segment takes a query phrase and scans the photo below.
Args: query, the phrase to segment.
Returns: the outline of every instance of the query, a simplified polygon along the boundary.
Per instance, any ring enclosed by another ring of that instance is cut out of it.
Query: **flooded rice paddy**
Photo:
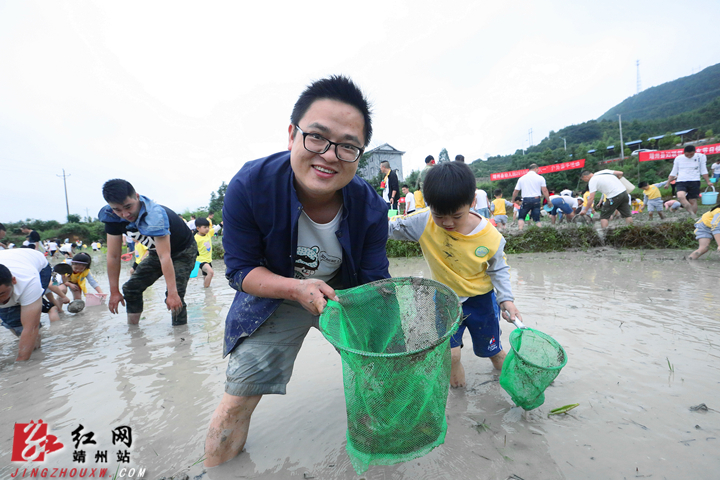
[[[22,468],[107,468],[111,475],[120,467],[146,468],[145,479],[186,475],[214,480],[243,478],[392,479],[502,479],[715,478],[720,468],[720,306],[720,257],[715,251],[694,264],[684,260],[681,251],[632,252],[601,249],[586,253],[521,254],[509,257],[516,303],[527,325],[551,335],[564,346],[570,361],[546,393],[546,403],[526,416],[510,402],[488,360],[474,357],[469,347],[462,352],[468,387],[450,390],[447,409],[448,431],[445,444],[420,459],[393,466],[373,466],[361,476],[355,474],[345,450],[346,419],[340,356],[318,331],[311,330],[299,355],[286,396],[264,396],[253,416],[245,452],[225,465],[206,470],[201,465],[206,427],[222,394],[226,361],[222,357],[224,319],[234,295],[224,280],[224,265],[215,261],[216,276],[210,289],[203,289],[201,279],[190,279],[187,296],[189,325],[173,328],[164,305],[163,279],[146,292],[144,315],[139,326],[128,326],[124,315],[111,315],[105,306],[90,307],[51,325],[43,315],[42,346],[27,363],[14,363],[18,342],[8,331],[0,330],[0,478],[8,478]],[[66,447],[47,456],[44,464],[11,462],[14,424],[42,420]],[[430,276],[423,259],[390,259],[393,276]],[[79,425],[95,434],[96,445],[78,445],[87,452],[86,464],[73,462],[73,433]],[[111,431],[122,424],[132,428],[132,447],[113,445]],[[580,405],[567,414],[548,417],[549,410],[573,403]],[[93,267],[102,288],[108,289],[100,260]],[[503,346],[508,349],[507,336],[514,327],[503,321]],[[95,463],[95,453],[107,449],[108,463]],[[129,463],[118,463],[117,450],[129,451]],[[690,408],[704,403],[709,410]],[[121,280],[129,275],[125,264]]]

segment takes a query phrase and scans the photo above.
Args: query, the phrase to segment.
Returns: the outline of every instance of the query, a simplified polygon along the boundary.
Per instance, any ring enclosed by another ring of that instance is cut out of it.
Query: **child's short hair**
[[[53,267],[53,271],[58,274],[65,275],[71,275],[73,272],[71,265],[70,265],[66,263],[61,263],[59,264],[58,264]]]
[[[647,186],[648,186],[648,182],[644,181],[641,181],[638,186],[639,188],[643,188]]]
[[[200,217],[196,219],[195,224],[196,228],[198,227],[202,227],[206,226],[208,227],[210,226],[209,222],[206,218],[202,217]]]
[[[73,263],[84,264],[86,265],[86,269],[90,267],[91,263],[91,258],[89,254],[85,253],[79,253],[74,256],[73,257],[71,261]]]
[[[495,189],[493,193],[495,197],[496,196],[501,196],[502,194],[502,189],[498,188],[496,189]]]
[[[425,178],[423,193],[426,204],[432,208],[434,212],[440,215],[449,215],[455,213],[462,207],[472,205],[475,198],[476,184],[475,176],[467,164],[458,162],[446,162],[436,166],[429,170]]]

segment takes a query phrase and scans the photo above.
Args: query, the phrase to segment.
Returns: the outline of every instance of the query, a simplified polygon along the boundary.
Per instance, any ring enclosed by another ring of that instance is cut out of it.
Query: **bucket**
[[[98,306],[103,304],[108,294],[92,293],[87,293],[85,302],[87,306]]]
[[[445,412],[450,382],[450,338],[460,325],[462,310],[456,294],[448,287],[433,280],[413,277],[400,277],[373,282],[346,290],[336,290],[339,302],[329,300],[319,319],[320,331],[339,352],[342,358],[348,430],[346,448],[356,472],[361,475],[370,465],[389,465],[414,459],[426,454],[444,442],[447,425]]]
[[[703,193],[701,197],[703,206],[704,205],[713,205],[717,203],[717,199],[718,193],[716,192],[714,187],[707,187],[713,189],[713,191],[708,193],[707,188]]]
[[[393,217],[398,215],[398,210],[394,209],[389,209],[388,212],[388,218]]]

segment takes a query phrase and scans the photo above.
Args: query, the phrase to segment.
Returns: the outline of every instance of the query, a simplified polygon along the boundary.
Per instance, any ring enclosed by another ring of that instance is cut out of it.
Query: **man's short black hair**
[[[533,163],[528,167],[530,169],[528,170],[539,169],[539,166],[537,164]]]
[[[465,157],[462,155],[456,155],[455,160],[455,161],[459,162],[463,162],[464,164]]]
[[[390,169],[390,165],[389,161],[382,161],[380,164],[381,167],[384,167]]]
[[[694,145],[686,145],[684,148],[684,153],[696,152],[696,149]]]
[[[494,190],[494,196],[497,196],[502,195],[502,189],[498,188]]]
[[[3,286],[11,286],[12,284],[12,274],[8,268],[4,265],[0,264],[0,285]]]
[[[112,179],[105,182],[101,191],[106,202],[119,204],[123,203],[125,199],[136,194],[134,187],[127,181],[122,179]]]
[[[581,178],[585,177],[592,174],[594,173],[588,170],[583,170],[581,174]]]
[[[195,228],[205,226],[209,227],[210,225],[209,221],[204,217],[199,217],[201,218],[197,218],[195,222]]]
[[[428,164],[433,161],[434,161],[434,157],[432,155],[428,155],[425,159],[425,163]]]
[[[437,165],[429,170],[425,178],[423,189],[423,193],[426,204],[436,213],[440,215],[451,215],[463,207],[471,205],[475,199],[476,183],[475,177],[470,167],[463,163],[457,162],[448,162]]]
[[[641,181],[638,185],[639,188],[642,188],[648,185],[649,184],[645,181]]]
[[[334,75],[327,78],[315,81],[304,90],[296,102],[291,115],[291,121],[293,125],[297,125],[310,107],[315,101],[325,99],[338,101],[354,107],[360,112],[364,120],[364,148],[368,145],[372,136],[371,108],[369,103],[357,85],[350,78],[340,75]]]
[[[407,184],[403,184],[401,188],[408,188],[409,190],[409,186]]]

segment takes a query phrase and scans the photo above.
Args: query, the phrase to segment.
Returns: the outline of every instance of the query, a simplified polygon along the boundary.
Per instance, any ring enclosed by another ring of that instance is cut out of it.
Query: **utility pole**
[[[636,61],[637,71],[637,93],[639,94],[641,91],[641,84],[640,75],[639,64],[640,64],[639,60]]]
[[[561,138],[563,140],[564,144],[564,148],[565,152],[567,152],[566,141],[566,139],[562,137],[558,137]]]
[[[530,128],[529,131],[529,146],[531,146],[533,145],[532,134],[532,128]]]
[[[63,177],[65,195],[66,203],[66,211],[67,215],[66,218],[67,221],[67,216],[69,216],[69,207],[67,191],[66,178],[70,176],[70,174],[65,175],[65,171],[66,170],[62,169],[63,170],[62,179]],[[56,175],[57,177],[61,177],[61,175]]]

